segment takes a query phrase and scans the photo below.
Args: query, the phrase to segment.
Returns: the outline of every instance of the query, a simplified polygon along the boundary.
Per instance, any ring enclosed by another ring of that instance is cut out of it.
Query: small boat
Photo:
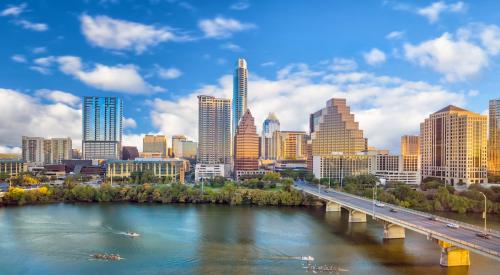
[[[119,261],[125,259],[120,256],[121,255],[116,254],[98,253],[94,254],[92,254],[91,257],[95,259],[102,260],[106,260]]]
[[[138,237],[141,235],[139,233],[133,232],[126,232],[125,235],[132,237]]]
[[[299,258],[303,261],[314,261],[314,257],[310,256],[302,256]]]

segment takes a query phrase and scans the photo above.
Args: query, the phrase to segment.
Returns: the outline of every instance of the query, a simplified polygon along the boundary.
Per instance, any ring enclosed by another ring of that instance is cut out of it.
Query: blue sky
[[[451,103],[485,114],[489,98],[499,98],[500,4],[496,1],[298,1],[263,0],[259,1],[196,1],[156,0],[146,1],[116,0],[40,1],[3,1],[0,5],[0,33],[2,37],[0,81],[0,108],[4,112],[0,124],[0,152],[19,152],[21,135],[48,136],[71,136],[77,148],[81,139],[81,116],[80,97],[87,95],[120,96],[124,98],[125,128],[124,144],[141,146],[141,135],[148,133],[185,134],[193,139],[197,139],[197,115],[196,94],[231,97],[231,76],[236,58],[247,58],[250,73],[249,90],[249,105],[259,127],[268,112],[276,112],[284,130],[307,130],[308,114],[324,106],[326,99],[333,97],[346,97],[371,145],[398,151],[400,134],[418,134],[419,123],[430,113]]]

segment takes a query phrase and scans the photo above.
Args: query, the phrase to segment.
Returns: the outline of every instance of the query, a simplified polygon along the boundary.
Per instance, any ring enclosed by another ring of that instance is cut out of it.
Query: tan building
[[[422,173],[422,178],[433,177],[438,178],[449,184],[466,183],[466,184],[481,183],[487,183],[487,117],[455,106],[450,105],[430,115],[420,126],[420,146]]]
[[[381,179],[384,179],[388,182],[401,182],[414,185],[420,185],[421,181],[420,166],[419,155],[403,155],[377,154],[370,156],[369,173],[374,175]]]
[[[270,151],[271,159],[278,160],[307,160],[306,143],[306,133],[302,131],[275,131],[273,134],[271,150]]]
[[[500,99],[496,99],[494,100],[490,100],[489,105],[489,126],[488,149],[488,172],[493,175],[500,175]]]
[[[175,135],[173,136],[172,137],[172,149],[173,157],[182,157],[180,156],[181,154],[182,148],[180,143],[186,141],[187,141],[187,137],[183,135]]]
[[[326,107],[310,115],[311,147],[311,154],[313,158],[312,167],[312,171],[316,178],[330,178],[336,180],[342,181],[345,176],[368,173],[369,156],[364,153],[367,149],[368,142],[363,135],[363,131],[359,129],[359,124],[354,120],[354,115],[350,113],[350,109],[346,104],[346,99],[333,98],[327,101]]]
[[[61,163],[65,159],[72,159],[72,142],[71,138],[55,138],[47,139],[40,137],[30,137],[22,136],[22,156],[24,161],[28,163],[32,163],[36,165],[51,164],[57,164]]]
[[[420,155],[419,138],[419,136],[417,136],[405,135],[401,137],[400,150],[400,154],[403,155]]]
[[[28,168],[27,164],[20,160],[15,160],[1,159],[0,162],[0,174],[6,174],[12,177],[18,176],[20,173],[29,171],[28,170]]]
[[[111,160],[107,162],[106,177],[130,177],[132,173],[150,171],[157,177],[171,177],[174,182],[184,183],[185,169],[185,164],[184,160],[176,159],[137,159],[133,160]]]
[[[258,171],[259,147],[259,137],[256,130],[254,119],[249,109],[247,109],[240,121],[236,130],[234,145],[234,168],[237,179],[243,173],[248,174],[248,171]]]
[[[167,137],[163,135],[145,135],[143,139],[143,152],[146,153],[159,153],[163,158],[167,157]]]

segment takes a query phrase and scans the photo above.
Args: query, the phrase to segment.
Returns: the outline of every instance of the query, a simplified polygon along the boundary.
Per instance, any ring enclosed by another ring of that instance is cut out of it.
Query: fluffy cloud
[[[11,56],[11,58],[14,62],[21,63],[26,63],[27,61],[25,57],[25,56],[18,54],[14,54],[16,55]]]
[[[63,137],[68,136],[73,139],[73,144],[78,145],[81,139],[81,109],[59,102],[48,104],[41,104],[40,98],[32,96],[13,90],[0,88],[0,108],[2,111],[2,118],[0,121],[0,146],[19,147],[21,144],[21,138],[23,135],[32,136],[55,137]]]
[[[4,146],[0,145],[0,155],[1,153],[6,154],[14,154],[21,155],[22,151],[21,147]]]
[[[15,17],[19,15],[24,12],[27,6],[26,3],[22,3],[22,4],[15,6],[17,5],[12,5],[5,9],[0,12],[0,16],[4,17],[5,16],[13,16]]]
[[[464,80],[469,77],[476,75],[482,69],[488,65],[488,57],[486,52],[482,48],[471,42],[463,38],[454,38],[452,34],[445,33],[440,37],[426,41],[418,45],[404,44],[405,57],[409,60],[423,67],[429,67],[438,72],[443,74],[446,80],[451,82],[453,81]]]
[[[384,63],[386,60],[386,56],[384,52],[376,48],[373,48],[372,50],[363,54],[363,56],[365,60],[366,63],[372,66],[375,66]]]
[[[46,72],[51,73],[48,69],[52,64],[57,63],[59,66],[59,70],[65,74],[70,75],[86,84],[87,85],[101,90],[134,94],[141,94],[159,92],[166,90],[158,86],[154,86],[146,82],[140,74],[139,69],[135,66],[130,64],[124,65],[120,64],[115,66],[109,66],[97,63],[90,69],[85,69],[80,58],[75,56],[61,56],[57,57],[49,56],[48,57],[38,58],[33,61],[38,65],[31,68],[42,73]]]
[[[234,10],[238,10],[238,11],[242,10],[246,10],[247,9],[251,6],[250,5],[248,2],[244,1],[240,1],[235,3],[230,6],[230,9]]]
[[[243,50],[239,45],[232,43],[225,43],[220,46],[221,49],[224,49],[229,50],[235,52],[239,52]]]
[[[288,73],[283,73],[276,79],[266,79],[252,74],[248,83],[249,91],[249,107],[256,119],[257,126],[260,132],[261,124],[269,112],[277,112],[283,130],[302,130],[307,131],[309,114],[325,106],[325,101],[332,97],[346,98],[371,145],[398,151],[400,135],[418,133],[420,122],[431,113],[449,104],[465,105],[464,94],[447,91],[441,87],[422,82],[414,82],[387,76],[380,76],[360,71],[337,73],[329,73],[326,65],[323,71],[313,71],[305,64],[300,65],[294,64],[282,69]],[[150,114],[153,125],[162,133],[169,135],[183,133],[196,140],[198,127],[197,116],[198,111],[197,96],[202,94],[228,98],[232,96],[232,75],[225,75],[214,85],[206,85],[185,96],[173,100],[155,99],[151,102],[152,110]]]
[[[393,31],[389,33],[386,36],[387,39],[393,40],[397,40],[403,38],[404,34],[404,32],[402,31]]]
[[[34,23],[27,20],[21,19],[23,20],[15,20],[14,23],[24,28],[25,29],[41,32],[49,30],[48,29],[48,25],[44,23]]]
[[[183,74],[182,73],[179,69],[173,67],[168,69],[157,66],[157,72],[158,76],[164,79],[174,79],[179,77]]]
[[[438,21],[439,20],[439,16],[444,12],[455,13],[464,12],[466,8],[464,3],[460,1],[461,2],[452,3],[448,4],[442,1],[438,1],[440,2],[435,2],[426,7],[421,8],[417,10],[417,13],[427,18],[430,23],[434,23]]]
[[[339,58],[334,58],[331,63],[329,67],[331,70],[336,71],[349,71],[356,70],[357,68],[357,64],[353,59]]]
[[[79,107],[81,102],[81,98],[69,93],[57,90],[40,89],[35,92],[38,97],[46,99],[55,103],[61,103],[74,107]]]
[[[123,127],[126,128],[136,128],[137,126],[137,125],[136,121],[132,118],[123,118]]]
[[[249,23],[243,23],[235,19],[221,17],[221,15],[213,19],[204,19],[199,21],[198,25],[200,29],[205,33],[205,37],[214,38],[226,38],[231,36],[235,32],[239,32],[257,27],[253,24]]]
[[[44,23],[34,23],[25,19],[19,18],[20,15],[26,11],[27,6],[26,2],[21,4],[16,6],[17,5],[12,5],[5,9],[0,12],[0,16],[3,17],[12,17],[16,18],[11,22],[17,25],[22,27],[25,29],[42,32],[48,30],[48,25]]]
[[[97,16],[93,17],[88,15],[82,15],[80,18],[82,32],[88,42],[95,46],[101,47],[106,49],[119,50],[133,50],[139,54],[143,52],[149,47],[154,46],[160,43],[170,41],[180,41],[189,39],[185,36],[180,36],[174,33],[173,29],[166,27],[157,27],[129,21],[114,19],[107,16]]]

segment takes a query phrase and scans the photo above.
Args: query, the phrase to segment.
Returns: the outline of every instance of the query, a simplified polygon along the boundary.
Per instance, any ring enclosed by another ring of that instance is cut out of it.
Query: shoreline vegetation
[[[288,173],[281,174],[271,173],[263,176],[245,177],[238,184],[234,182],[221,177],[217,177],[204,184],[203,194],[200,185],[192,186],[174,183],[168,183],[164,180],[152,180],[147,177],[139,177],[113,186],[108,182],[102,183],[99,187],[76,183],[74,178],[68,177],[60,187],[43,186],[30,190],[22,188],[22,185],[12,187],[0,199],[0,206],[34,204],[88,202],[86,203],[113,202],[154,203],[168,204],[174,203],[211,204],[274,206],[317,206],[322,205],[321,201],[291,188],[294,180],[299,178],[328,187],[328,179],[316,180],[310,174]],[[484,188],[477,185],[473,185],[463,191],[457,191],[453,186],[447,186],[435,179],[426,179],[417,190],[403,183],[388,183],[384,186],[377,187],[377,200],[420,211],[431,212],[481,213],[484,209],[484,200],[481,192],[488,196],[487,212],[493,214],[500,214],[500,187]],[[373,189],[378,179],[371,175],[359,175],[344,178],[343,191],[372,199]],[[331,181],[331,188],[339,189],[339,184]],[[28,186],[34,182],[32,178],[28,177]]]

